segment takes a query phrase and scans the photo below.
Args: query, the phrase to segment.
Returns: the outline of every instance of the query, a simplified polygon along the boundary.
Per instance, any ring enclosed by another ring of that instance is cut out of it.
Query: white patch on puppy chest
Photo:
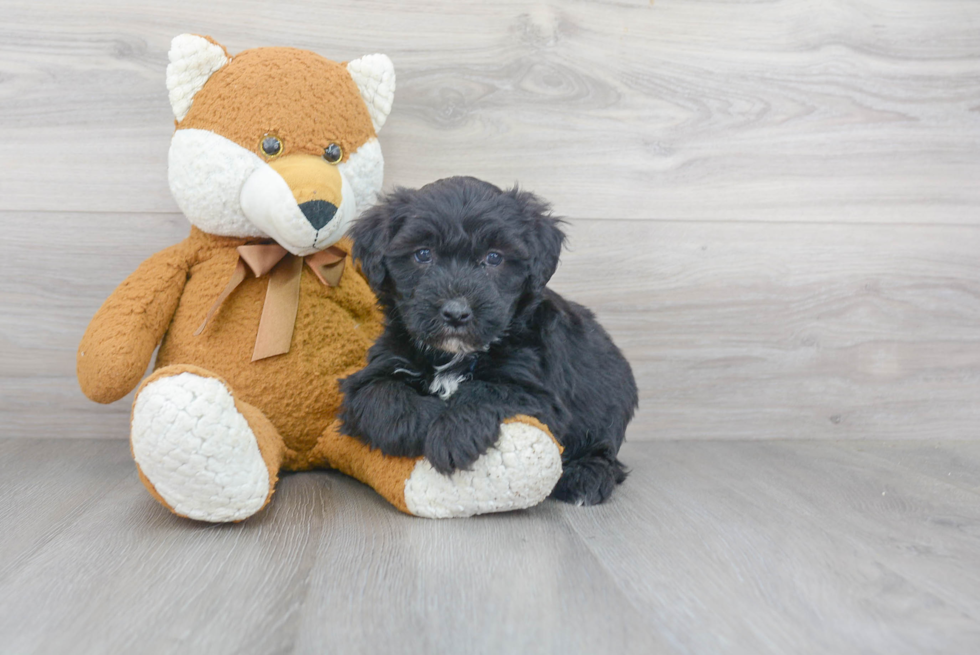
[[[467,377],[463,375],[456,375],[452,374],[446,375],[439,373],[434,378],[428,387],[431,394],[438,395],[443,401],[447,400],[457,391],[459,386]]]
[[[436,374],[429,386],[429,392],[440,397],[444,401],[449,399],[458,389],[459,385],[470,377],[466,374],[461,374],[457,372],[451,372],[447,373],[446,371],[455,367],[464,358],[467,353],[463,352],[457,352],[451,360],[445,364],[434,367]]]

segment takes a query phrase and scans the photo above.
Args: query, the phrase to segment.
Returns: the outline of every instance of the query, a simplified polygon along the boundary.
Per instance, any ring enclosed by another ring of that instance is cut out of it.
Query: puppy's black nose
[[[332,203],[322,200],[312,200],[300,204],[299,207],[310,224],[318,231],[333,219],[337,211],[337,207]]]
[[[461,297],[447,301],[441,308],[441,313],[446,323],[453,327],[459,327],[468,323],[472,318],[472,311],[467,301]]]

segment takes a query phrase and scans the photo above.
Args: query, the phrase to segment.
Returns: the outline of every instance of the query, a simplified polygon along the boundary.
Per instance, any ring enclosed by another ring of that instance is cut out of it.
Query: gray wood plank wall
[[[94,5],[55,0],[3,1],[0,28],[0,180],[0,436],[125,438],[129,404],[101,407],[84,400],[74,380],[74,350],[88,320],[105,296],[146,256],[184,237],[188,228],[166,188],[166,155],[173,124],[163,79],[169,40],[180,32],[210,33],[233,52],[264,45],[292,45],[341,60],[378,50],[390,54],[399,73],[395,107],[382,135],[388,185],[418,185],[450,174],[473,174],[505,186],[517,180],[546,197],[571,221],[571,244],[553,286],[596,310],[633,362],[641,388],[641,410],[628,435],[632,440],[730,438],[978,438],[980,411],[980,4],[971,0],[855,0],[540,2],[450,0],[277,3],[255,2],[105,2]]]

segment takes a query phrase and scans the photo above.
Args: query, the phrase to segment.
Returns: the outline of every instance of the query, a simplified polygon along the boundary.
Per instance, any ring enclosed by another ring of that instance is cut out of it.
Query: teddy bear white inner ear
[[[170,62],[167,68],[167,87],[169,91],[169,98],[175,117],[179,121],[183,120],[190,108],[196,93],[200,91],[211,75],[230,61],[223,48],[200,36],[189,34],[183,34],[173,38],[168,55]]]
[[[391,111],[395,88],[395,74],[393,65],[390,59],[384,54],[372,54],[350,61],[347,65],[347,69],[357,86],[361,95],[367,106],[375,131],[379,132]]]

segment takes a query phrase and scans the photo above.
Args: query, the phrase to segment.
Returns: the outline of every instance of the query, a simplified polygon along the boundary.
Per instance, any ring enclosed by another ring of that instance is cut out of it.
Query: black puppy
[[[360,218],[353,228],[354,254],[386,313],[386,330],[369,352],[367,367],[341,382],[345,398],[341,415],[346,433],[395,457],[424,455],[443,474],[468,467],[496,441],[501,420],[516,414],[532,415],[547,424],[563,448],[563,474],[551,496],[578,505],[603,502],[627,474],[617,454],[637,404],[637,390],[629,364],[588,309],[564,299],[545,286],[557,267],[565,237],[547,203],[517,188],[506,191],[474,178],[456,177],[435,182],[417,190],[398,188]]]

